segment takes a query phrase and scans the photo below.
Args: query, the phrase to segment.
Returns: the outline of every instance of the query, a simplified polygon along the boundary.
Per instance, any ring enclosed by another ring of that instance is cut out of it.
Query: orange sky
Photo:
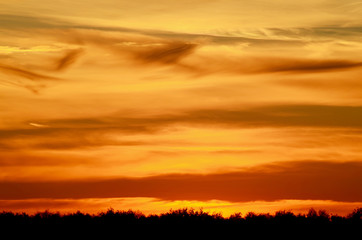
[[[302,213],[312,207],[326,209],[332,213],[345,214],[362,205],[362,80],[362,2],[329,0],[286,1],[203,0],[195,1],[138,0],[130,1],[108,0],[51,1],[39,0],[0,0],[0,210],[7,210],[32,212],[41,210],[98,212],[110,208],[141,210],[149,214],[182,207],[200,207],[227,215],[233,212],[272,212],[284,209]]]

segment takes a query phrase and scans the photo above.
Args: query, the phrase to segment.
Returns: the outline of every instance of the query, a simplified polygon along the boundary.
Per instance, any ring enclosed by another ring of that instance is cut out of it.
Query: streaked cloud
[[[49,76],[44,75],[30,71],[15,67],[3,65],[0,65],[0,68],[4,74],[13,75],[28,79],[33,81],[42,80],[57,80],[56,78]]]
[[[1,72],[5,75],[5,80],[1,80],[0,78],[0,83],[5,84],[9,84],[13,86],[16,86],[28,89],[34,93],[38,93],[40,89],[44,88],[46,85],[45,83],[49,81],[57,81],[60,79],[55,77],[27,70],[17,67],[0,64],[0,68]],[[17,79],[12,79],[15,77]]]
[[[239,202],[260,200],[267,201],[274,201],[284,199],[301,199],[347,201],[362,201],[360,175],[362,171],[362,165],[358,162],[335,163],[331,162],[297,162],[293,163],[284,163],[272,164],[252,169],[223,173],[203,175],[195,175],[191,174],[181,175],[177,174],[163,175],[134,179],[130,178],[103,180],[93,180],[50,182],[0,182],[0,196],[1,200],[10,199],[48,198],[71,198],[75,199],[84,198],[146,197],[151,197],[166,200],[210,200],[214,199]],[[350,188],[345,188],[346,184]]]
[[[272,105],[252,108],[218,109],[202,109],[183,112],[176,112],[172,114],[141,117],[123,117],[115,115],[96,118],[71,119],[64,119],[44,121],[44,124],[48,124],[55,127],[54,130],[63,128],[76,129],[84,128],[85,129],[100,129],[102,127],[127,131],[136,131],[143,132],[148,129],[151,130],[166,127],[171,124],[195,124],[218,125],[227,125],[231,127],[286,127],[290,126],[311,127],[335,127],[358,128],[362,127],[362,123],[361,106],[306,105]],[[19,130],[3,132],[4,134],[19,133],[23,134],[27,132],[32,133],[32,130],[21,132],[20,128]]]
[[[263,128],[313,128],[317,129],[324,128],[356,129],[362,129],[362,111],[360,106],[297,105],[275,105],[241,109],[203,109],[150,116],[125,117],[120,114],[90,118],[80,118],[58,119],[43,121],[34,121],[29,124],[33,127],[0,130],[0,148],[5,149],[16,149],[16,146],[24,148],[37,149],[71,149],[107,146],[127,146],[148,145],[147,141],[123,140],[115,140],[114,135],[119,134],[129,136],[162,134],[166,131],[178,131],[171,128],[176,127],[194,127],[204,129],[240,129]]]
[[[56,67],[55,69],[59,71],[60,70],[64,70],[67,68],[77,60],[77,58],[79,58],[82,52],[82,50],[80,49],[75,49],[77,50],[72,50],[67,52],[61,59],[60,57],[58,64],[57,62]]]

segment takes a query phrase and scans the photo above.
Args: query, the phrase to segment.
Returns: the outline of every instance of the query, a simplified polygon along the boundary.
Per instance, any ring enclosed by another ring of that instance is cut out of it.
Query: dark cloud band
[[[5,200],[40,198],[53,198],[57,199],[70,198],[76,199],[85,198],[147,197],[167,200],[210,200],[215,199],[236,202],[264,200],[262,201],[274,201],[283,199],[320,200],[329,200],[351,202],[362,201],[362,162],[346,162],[342,163],[332,162],[319,162],[305,161],[303,162],[295,162],[272,164],[232,172],[198,175],[200,174],[173,174],[139,178],[122,178],[106,180],[88,180],[45,182],[0,182],[0,199]]]

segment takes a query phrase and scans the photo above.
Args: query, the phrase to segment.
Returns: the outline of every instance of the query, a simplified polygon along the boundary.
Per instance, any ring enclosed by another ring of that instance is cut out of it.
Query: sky
[[[304,214],[311,207],[343,215],[362,205],[362,198],[362,20],[362,2],[349,0],[256,1],[238,0],[132,0],[56,0],[0,0],[0,210],[33,212],[46,210],[66,212],[81,211],[95,213],[111,208],[123,210],[131,209],[150,214],[186,207],[198,208],[227,215],[236,212],[272,212],[285,209]]]

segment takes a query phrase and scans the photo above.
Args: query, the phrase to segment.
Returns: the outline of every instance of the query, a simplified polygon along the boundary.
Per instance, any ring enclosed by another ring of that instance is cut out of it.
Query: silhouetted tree
[[[358,224],[362,224],[362,208],[358,208],[356,209],[346,217],[353,223]]]
[[[238,224],[242,223],[244,219],[243,218],[241,213],[240,212],[236,212],[238,213],[231,214],[229,218],[229,222],[231,223]]]
[[[297,220],[297,218],[293,212],[289,211],[282,210],[284,211],[277,211],[274,216],[275,223],[282,224],[295,224]]]
[[[53,213],[47,211],[35,213],[34,215],[29,215],[25,213],[14,213],[4,211],[0,213],[0,226],[21,224],[44,225],[60,225],[64,224],[77,226],[87,224],[107,226],[115,226],[119,227],[137,224],[153,224],[162,225],[166,224],[170,225],[197,224],[195,225],[206,224],[227,224],[245,226],[251,227],[251,226],[271,224],[274,226],[288,226],[308,223],[318,227],[322,226],[338,226],[356,225],[354,224],[362,225],[362,208],[357,208],[346,217],[328,214],[325,210],[316,211],[315,209],[311,208],[306,215],[302,214],[295,215],[292,211],[278,211],[273,215],[267,214],[258,214],[250,212],[243,217],[241,213],[233,213],[229,218],[225,218],[219,213],[215,213],[211,214],[200,209],[198,210],[186,208],[168,211],[157,215],[153,214],[146,216],[141,212],[129,210],[125,211],[116,211],[111,208],[104,212],[94,215],[86,214],[79,211],[73,213],[61,215],[59,212]]]

